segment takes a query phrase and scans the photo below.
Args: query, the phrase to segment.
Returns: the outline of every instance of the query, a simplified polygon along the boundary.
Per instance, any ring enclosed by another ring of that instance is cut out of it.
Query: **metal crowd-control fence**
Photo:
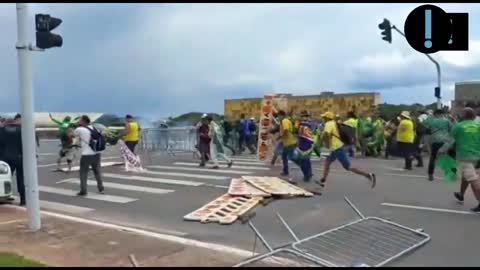
[[[197,136],[196,127],[185,127],[177,128],[148,128],[141,131],[140,150],[143,152],[161,152],[173,155],[177,153],[196,153]]]
[[[430,241],[430,235],[423,233],[423,229],[412,229],[390,221],[376,217],[366,217],[345,197],[346,202],[350,205],[360,218],[359,220],[319,233],[300,240],[289,226],[277,212],[277,216],[295,240],[291,243],[278,248],[272,248],[251,222],[248,223],[256,235],[269,251],[246,260],[236,265],[236,267],[272,265],[271,264],[314,266],[339,267],[355,266],[360,267],[380,267],[420,247]]]

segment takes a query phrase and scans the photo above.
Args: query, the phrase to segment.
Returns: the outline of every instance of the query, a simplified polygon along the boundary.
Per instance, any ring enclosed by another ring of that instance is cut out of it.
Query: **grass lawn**
[[[0,267],[45,267],[46,265],[41,264],[41,263],[24,258],[24,257],[9,253],[0,253]]]

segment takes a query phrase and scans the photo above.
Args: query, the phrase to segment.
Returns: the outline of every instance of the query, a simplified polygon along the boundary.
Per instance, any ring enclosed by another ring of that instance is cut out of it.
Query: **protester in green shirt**
[[[452,123],[446,118],[443,110],[437,108],[434,112],[432,117],[428,117],[423,123],[423,124],[427,129],[430,136],[430,141],[431,143],[430,150],[431,148],[428,169],[428,179],[431,181],[435,180],[433,176],[435,167],[435,163],[439,149],[449,140],[452,127]]]
[[[452,130],[452,135],[455,145],[457,165],[457,172],[456,170],[457,177],[461,178],[461,185],[460,192],[455,192],[454,195],[458,201],[463,202],[464,200],[464,194],[469,185],[470,185],[478,203],[477,207],[471,209],[472,212],[480,213],[480,184],[479,177],[476,171],[475,166],[480,159],[480,121],[475,120],[476,115],[474,109],[467,107],[462,110],[461,117],[461,121],[454,126]],[[446,147],[442,147],[442,152],[445,152]]]

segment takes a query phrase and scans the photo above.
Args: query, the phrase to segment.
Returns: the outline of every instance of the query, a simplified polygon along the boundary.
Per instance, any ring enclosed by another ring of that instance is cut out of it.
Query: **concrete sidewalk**
[[[185,245],[169,241],[125,231],[73,221],[49,215],[42,214],[42,230],[35,232],[28,231],[26,213],[25,209],[9,206],[0,206],[0,252],[11,252],[40,262],[50,266],[128,266],[133,266],[128,255],[133,254],[139,266],[231,266],[241,261],[242,257],[233,254],[220,252],[210,249]]]

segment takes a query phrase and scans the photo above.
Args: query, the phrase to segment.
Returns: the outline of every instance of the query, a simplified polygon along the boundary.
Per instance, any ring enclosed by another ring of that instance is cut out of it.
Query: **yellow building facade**
[[[359,93],[349,93],[335,94],[331,92],[328,92],[318,95],[296,96],[288,95],[288,113],[291,113],[294,118],[298,117],[301,110],[307,110],[311,115],[313,119],[319,119],[324,112],[331,111],[344,117],[348,111],[353,111],[360,115],[364,114],[366,115],[371,114],[376,107],[380,102],[380,94],[375,92]],[[260,117],[261,103],[262,98],[232,99],[224,100],[224,113],[226,121],[233,121],[239,119],[241,114],[244,113],[246,117],[254,117],[257,121]]]

